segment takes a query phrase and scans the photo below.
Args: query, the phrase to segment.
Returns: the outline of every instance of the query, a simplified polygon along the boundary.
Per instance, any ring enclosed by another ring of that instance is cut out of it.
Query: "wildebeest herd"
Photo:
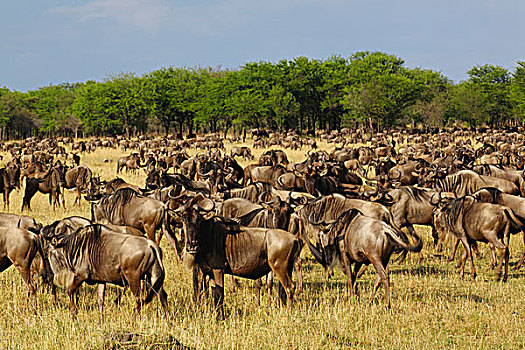
[[[78,216],[67,217],[44,226],[30,216],[0,213],[0,272],[14,264],[29,291],[34,310],[38,311],[35,282],[39,279],[51,286],[56,299],[55,286],[67,290],[72,318],[76,314],[75,292],[83,283],[98,284],[99,317],[102,323],[105,288],[107,283],[128,287],[136,300],[134,318],[145,304],[158,296],[164,312],[168,316],[168,295],[162,286],[167,276],[163,263],[163,252],[158,245],[164,235],[172,247],[167,254],[175,254],[193,275],[193,299],[199,304],[210,286],[219,317],[223,317],[224,276],[241,277],[255,280],[258,288],[262,286],[261,278],[266,276],[268,296],[271,292],[273,276],[278,278],[280,300],[291,310],[295,292],[303,290],[302,249],[305,245],[330,276],[339,264],[347,278],[351,296],[358,293],[356,280],[363,272],[363,265],[372,265],[378,275],[371,294],[373,299],[380,284],[384,285],[387,308],[390,304],[389,262],[392,254],[422,253],[423,241],[413,225],[430,225],[437,251],[448,236],[456,242],[449,260],[453,261],[457,246],[462,242],[461,277],[468,259],[473,280],[476,276],[473,254],[478,254],[478,242],[489,243],[497,279],[507,280],[510,260],[509,243],[512,234],[522,233],[525,243],[525,136],[515,130],[404,130],[370,135],[363,130],[345,129],[329,133],[318,131],[317,140],[301,138],[292,132],[283,135],[254,130],[252,145],[277,146],[263,152],[257,161],[248,146],[233,147],[227,153],[222,139],[216,134],[181,140],[171,137],[141,137],[131,140],[122,137],[94,138],[83,142],[67,138],[33,139],[3,144],[3,150],[12,155],[0,172],[0,187],[4,192],[4,209],[10,209],[9,194],[25,183],[22,210],[31,215],[31,200],[37,192],[48,194],[52,208],[65,206],[63,189],[76,189],[76,206],[83,198],[91,203],[91,219]],[[82,163],[82,156],[102,147],[121,148],[130,154],[115,160],[116,172],[145,172],[145,184],[131,184],[118,177],[104,181]],[[290,162],[287,152],[279,148],[303,149],[304,160]],[[332,150],[317,150],[318,141],[336,144]],[[525,260],[523,251],[513,269],[519,269]],[[294,269],[297,276],[297,286],[291,281]],[[239,165],[241,159],[251,164]]]

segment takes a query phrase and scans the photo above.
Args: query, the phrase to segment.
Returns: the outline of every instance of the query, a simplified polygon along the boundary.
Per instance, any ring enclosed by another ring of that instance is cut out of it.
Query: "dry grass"
[[[385,310],[384,292],[381,288],[373,303],[369,302],[370,291],[376,276],[371,267],[360,279],[361,299],[350,299],[343,275],[339,270],[331,280],[326,280],[322,268],[310,260],[305,263],[305,291],[297,296],[293,311],[289,314],[278,304],[275,294],[270,303],[263,297],[258,307],[252,281],[243,281],[240,289],[233,293],[226,292],[225,308],[227,316],[225,321],[216,322],[210,299],[199,310],[192,304],[190,277],[177,260],[174,252],[165,241],[161,245],[165,252],[164,263],[168,272],[165,288],[168,293],[172,320],[168,323],[162,316],[159,303],[155,300],[143,309],[142,317],[135,323],[130,322],[134,303],[127,291],[120,306],[114,304],[117,288],[111,288],[106,298],[105,323],[99,327],[95,288],[85,285],[80,291],[78,321],[70,321],[66,295],[62,293],[56,306],[49,292],[40,287],[38,297],[40,312],[38,316],[32,314],[21,279],[12,267],[0,274],[0,349],[86,349],[103,348],[105,339],[110,335],[128,332],[139,333],[157,341],[176,339],[186,346],[197,349],[234,348],[264,349],[271,348],[326,349],[341,348],[400,349],[429,348],[439,349],[452,348],[505,348],[513,349],[525,347],[524,325],[525,313],[525,272],[511,272],[507,283],[495,282],[489,266],[489,252],[487,246],[481,249],[483,258],[475,262],[479,274],[476,281],[460,280],[454,266],[435,254],[430,242],[429,231],[421,227],[419,231],[425,240],[425,260],[420,264],[416,264],[417,256],[409,256],[405,262],[393,261],[390,274],[393,289],[391,310]],[[85,201],[78,207],[71,207],[76,193],[66,191],[67,208],[53,211],[48,204],[47,196],[38,193],[33,200],[33,211],[29,214],[46,224],[68,215],[81,215],[89,217],[89,206]],[[116,163],[102,163],[103,158],[115,159],[124,153],[119,150],[100,150],[82,158],[82,162],[106,179],[114,178]],[[511,241],[511,263],[515,263],[524,248],[521,237],[513,237]],[[12,194],[12,212],[18,213],[21,206],[22,190]],[[146,176],[143,172],[137,175],[121,175],[128,181],[142,185]],[[287,152],[294,161],[303,160],[305,151]],[[255,150],[256,157],[265,150]],[[136,348],[148,348],[152,345],[143,345]]]

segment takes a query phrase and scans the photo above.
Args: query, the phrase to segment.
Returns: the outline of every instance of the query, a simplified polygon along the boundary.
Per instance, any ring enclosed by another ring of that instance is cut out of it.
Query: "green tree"
[[[40,129],[48,134],[65,133],[70,132],[76,135],[81,124],[80,120],[71,114],[71,107],[75,99],[77,90],[80,84],[63,84],[59,85],[53,85],[28,92],[31,104],[30,108],[44,123]]]
[[[420,95],[416,102],[410,109],[410,119],[415,123],[422,123],[428,126],[443,126],[446,122],[447,113],[450,107],[450,91],[452,88],[452,82],[441,73],[430,70],[414,69],[409,72],[416,83],[421,89]]]
[[[512,107],[513,116],[517,119],[523,121],[525,120],[525,61],[518,61],[516,69],[514,73],[511,81],[510,94],[509,96]]]
[[[371,129],[374,125],[390,127],[400,120],[404,120],[404,116],[407,112],[407,108],[415,104],[421,93],[421,86],[417,84],[407,69],[403,67],[404,61],[398,57],[379,52],[365,52],[357,52],[350,58],[349,69],[349,85],[346,91],[348,96],[344,101],[350,117],[362,122],[369,122]]]

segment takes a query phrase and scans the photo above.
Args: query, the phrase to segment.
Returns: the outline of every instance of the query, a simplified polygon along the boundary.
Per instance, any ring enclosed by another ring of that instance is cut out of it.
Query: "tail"
[[[182,254],[182,248],[181,244],[183,244],[184,240],[181,241],[183,242],[179,242],[174,231],[169,223],[170,211],[173,211],[172,210],[166,207],[164,213],[163,221],[162,226],[162,230],[165,231],[166,236],[176,251],[179,258],[181,258]]]
[[[52,270],[47,257],[44,252],[44,244],[45,244],[43,236],[40,234],[36,236],[34,241],[37,252],[41,256],[43,264],[43,269],[40,274],[42,278],[44,284],[53,285],[54,274]]]
[[[303,241],[300,239],[296,239],[294,243],[294,245],[292,249],[292,259],[288,262],[288,266],[287,270],[290,277],[291,279],[293,270],[295,264],[298,259],[304,245]]]
[[[419,236],[415,235],[413,236],[415,237],[417,241],[417,245],[413,246],[405,242],[404,242],[403,238],[399,236],[395,229],[389,226],[388,227],[385,231],[385,232],[394,242],[397,245],[403,249],[407,251],[414,252],[420,252],[422,248],[423,244],[422,240]],[[406,239],[406,235],[404,238]]]
[[[513,233],[517,233],[517,231],[520,231],[525,233],[525,224],[524,220],[517,216],[516,216],[512,210],[508,208],[504,210],[505,214],[509,221],[511,225],[511,232]]]
[[[147,288],[148,289],[146,298],[144,299],[144,303],[150,303],[154,296],[158,294],[164,282],[165,276],[165,270],[162,261],[162,252],[160,248],[155,244],[151,243],[152,252],[155,257],[155,262],[151,270],[151,277],[152,285]]]

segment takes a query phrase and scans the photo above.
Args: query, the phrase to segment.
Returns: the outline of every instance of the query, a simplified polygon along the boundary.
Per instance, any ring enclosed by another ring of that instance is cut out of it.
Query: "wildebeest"
[[[371,300],[372,300],[381,282],[384,284],[387,307],[390,307],[390,287],[388,274],[386,269],[392,253],[396,250],[418,252],[422,249],[422,242],[419,238],[416,246],[411,246],[401,238],[393,228],[384,222],[364,215],[358,210],[352,209],[345,212],[335,220],[328,222],[311,222],[315,225],[323,226],[323,230],[320,236],[321,250],[317,250],[305,236],[309,247],[316,258],[325,268],[339,261],[347,278],[351,296],[357,292],[356,278],[362,265],[372,263],[378,275],[372,293]]]
[[[287,309],[291,309],[294,291],[294,287],[291,278],[294,263],[301,250],[301,242],[291,234],[285,231],[277,229],[253,228],[242,227],[234,221],[218,216],[204,218],[205,214],[213,210],[214,204],[210,199],[205,198],[202,194],[198,194],[177,210],[181,217],[185,234],[185,246],[183,260],[187,267],[193,270],[196,266],[206,275],[210,277],[215,303],[220,315],[223,315],[224,273],[251,279],[257,279],[273,271],[285,289]]]
[[[64,188],[69,189],[75,188],[77,191],[77,197],[75,200],[74,205],[79,204],[80,206],[81,193],[86,192],[92,185],[92,171],[88,167],[84,166],[78,166],[71,169],[68,169],[61,173],[62,184]]]
[[[31,265],[35,256],[39,250],[38,247],[38,240],[37,235],[25,229],[10,227],[0,227],[0,273],[13,264],[20,274],[32,300],[34,311],[37,312],[37,306],[36,291],[34,283],[31,279]]]
[[[520,223],[525,222],[525,198],[507,194],[502,192],[496,188],[483,188],[473,193],[472,196],[478,200],[482,202],[497,204],[505,206],[511,209],[518,219],[520,219]],[[521,266],[525,260],[525,250],[517,264],[512,270],[518,270]],[[521,225],[515,228],[523,232],[523,238],[525,242],[525,233],[523,225]]]
[[[135,298],[136,305],[133,319],[140,313],[142,304],[150,302],[154,296],[158,295],[166,316],[168,315],[167,295],[163,288],[165,272],[162,262],[162,253],[159,247],[153,242],[145,238],[114,232],[101,225],[89,225],[69,235],[57,235],[51,230],[43,230],[42,235],[51,244],[45,259],[53,275],[53,283],[62,288],[66,288],[70,299],[70,310],[72,318],[76,318],[76,307],[73,296],[74,291],[79,288],[83,282],[90,284],[99,284],[98,302],[101,323],[102,319],[105,284],[110,283],[122,286],[128,285]],[[141,297],[140,283],[146,276],[151,279],[151,283],[147,287],[147,294],[145,298]]]
[[[443,179],[437,182],[436,187],[443,192],[454,192],[459,198],[472,193],[481,188],[488,187],[494,187],[500,189],[502,192],[510,194],[519,195],[520,192],[517,186],[513,183],[504,179],[481,175],[469,170],[462,170],[452,175],[448,175]]]
[[[378,203],[357,199],[347,198],[340,194],[333,194],[328,196],[324,196],[297,207],[291,216],[290,223],[290,232],[299,235],[303,231],[310,238],[315,238],[319,232],[319,228],[311,224],[309,219],[318,222],[326,222],[335,220],[344,212],[351,209],[357,209],[365,215],[371,217],[389,224],[394,225],[392,216],[389,210],[384,206]]]
[[[0,213],[0,227],[9,227],[20,228],[25,229],[37,234],[39,233],[41,228],[42,228],[42,224],[38,222],[33,218],[25,215],[21,215],[6,213]]]
[[[232,158],[236,156],[243,157],[244,160],[248,159],[253,160],[254,158],[249,148],[244,146],[242,147],[233,147],[231,150],[231,156]]]
[[[398,188],[393,189],[381,195],[378,201],[388,207],[392,215],[394,226],[400,228],[406,227],[413,237],[415,233],[414,224],[431,226],[434,238],[436,238],[433,222],[433,215],[434,207],[430,202],[431,197],[438,194],[437,191],[424,188],[420,188],[409,186],[402,186]],[[422,259],[421,254],[419,259]]]
[[[252,183],[260,182],[264,182],[272,184],[272,185],[277,183],[278,178],[286,172],[286,168],[280,164],[265,166],[257,166],[253,168],[249,169],[248,167],[244,168],[244,186],[246,186],[251,179]]]
[[[0,190],[2,191],[4,203],[4,210],[6,207],[9,211],[9,200],[11,191],[18,187],[19,187],[20,173],[20,167],[7,167],[0,169]]]
[[[494,204],[479,202],[473,197],[468,195],[454,200],[439,199],[438,206],[434,214],[434,221],[436,230],[439,235],[451,234],[459,239],[462,243],[465,249],[462,259],[461,268],[461,275],[463,276],[466,259],[469,259],[471,267],[471,277],[473,280],[476,276],[471,250],[471,245],[478,241],[490,243],[497,249],[501,250],[501,253],[495,278],[500,279],[503,262],[505,259],[505,270],[503,281],[507,281],[509,252],[508,248],[509,244],[511,225],[519,226],[519,219],[517,219],[510,208],[503,206]]]
[[[514,170],[506,169],[502,167],[493,165],[481,164],[473,167],[473,171],[481,175],[490,176],[503,179],[510,181],[516,185],[519,189],[522,196],[525,196],[525,177],[523,171],[519,170]]]
[[[242,226],[251,227],[272,228],[281,229],[287,231],[289,230],[290,215],[294,212],[291,204],[286,201],[281,200],[280,196],[275,196],[271,202],[262,202],[261,205],[253,203],[247,200],[239,198],[228,199],[223,203],[218,215],[228,218],[235,219]],[[302,276],[300,264],[296,264],[296,270],[298,274],[298,291],[302,291]],[[272,286],[271,281],[274,275],[270,274],[268,281],[268,294],[270,294]]]
[[[142,231],[146,234],[147,238],[159,244],[163,232],[166,233],[168,238],[173,246],[178,252],[178,246],[174,240],[175,236],[168,222],[168,210],[165,204],[157,200],[140,195],[135,191],[129,188],[123,188],[110,195],[104,197],[100,200],[92,201],[91,208],[92,220],[97,223],[130,226],[138,229]],[[155,239],[155,233],[158,228],[162,229],[157,239]]]
[[[140,156],[138,153],[134,153],[127,156],[118,158],[117,163],[117,175],[125,166],[126,168],[126,172],[132,171],[131,172],[133,173],[142,166],[140,163]]]
[[[45,194],[49,194],[49,201],[50,205],[52,204],[54,210],[57,205],[60,205],[60,196],[62,196],[62,204],[65,208],[64,202],[64,198],[61,190],[60,179],[60,172],[56,169],[52,168],[41,178],[34,178],[26,177],[26,184],[25,191],[23,199],[22,210],[24,210],[24,208],[31,209],[30,204],[32,197],[39,191]]]

